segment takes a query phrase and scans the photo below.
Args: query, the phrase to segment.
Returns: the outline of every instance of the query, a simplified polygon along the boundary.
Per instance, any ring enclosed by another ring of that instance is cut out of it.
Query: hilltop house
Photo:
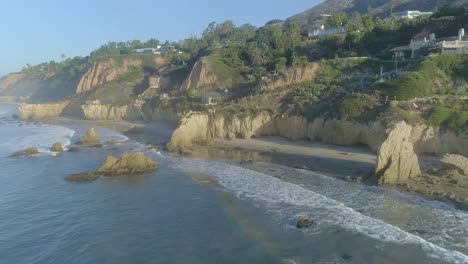
[[[392,16],[396,18],[397,20],[404,19],[412,19],[419,16],[426,15],[431,15],[434,13],[430,12],[412,11],[404,11],[400,12],[392,13]]]
[[[443,40],[439,45],[441,53],[442,54],[468,54],[468,38],[465,34],[463,27],[462,29],[459,29],[458,39],[452,40]]]
[[[338,28],[336,27],[325,27],[323,24],[321,27],[313,29],[308,32],[308,36],[312,38],[313,37],[319,37],[337,34],[345,33],[347,32],[347,28],[343,26]]]
[[[164,54],[172,52],[182,53],[182,52],[177,50],[174,46],[167,45],[163,46],[159,45],[155,48],[148,48],[136,49],[132,51],[133,53],[142,54]]]
[[[443,38],[437,39],[434,33],[431,33],[427,39],[427,36],[419,39],[415,38],[411,39],[411,40],[409,45],[397,47],[390,50],[392,52],[394,52],[395,59],[404,59],[404,53],[407,51],[411,51],[411,58],[415,58],[420,57],[423,49],[437,48],[440,54],[468,54],[468,37],[464,33],[464,29],[460,29],[457,37],[453,37]]]

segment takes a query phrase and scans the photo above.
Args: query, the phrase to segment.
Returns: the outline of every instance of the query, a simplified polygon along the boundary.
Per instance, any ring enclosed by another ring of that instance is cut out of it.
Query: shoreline
[[[261,162],[276,164],[293,168],[307,170],[327,176],[347,181],[377,186],[379,181],[375,176],[376,161],[377,157],[371,149],[364,146],[341,146],[303,140],[290,140],[280,137],[262,137],[254,139],[236,139],[232,140],[218,139],[203,145],[196,144],[183,155],[189,157],[223,161],[236,163],[241,166],[246,163]],[[175,128],[170,124],[161,120],[152,122],[119,120],[87,120],[71,117],[59,117],[33,121],[56,124],[65,123],[89,126],[96,126],[114,130],[123,134],[130,139],[143,144],[157,146],[164,150],[169,141]],[[440,182],[435,175],[425,174],[403,185],[391,186],[382,186],[385,188],[392,189],[411,194],[453,203],[468,210],[468,193],[464,190],[451,186],[450,183]],[[419,157],[423,172],[429,170],[422,164],[432,164],[437,163],[437,157]]]

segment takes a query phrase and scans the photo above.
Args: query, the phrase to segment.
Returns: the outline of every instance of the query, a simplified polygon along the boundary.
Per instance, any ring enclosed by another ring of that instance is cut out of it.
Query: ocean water
[[[468,263],[468,212],[456,209],[453,204],[429,200],[395,191],[346,182],[311,172],[263,163],[241,165],[231,162],[185,158],[161,151],[155,151],[114,131],[97,128],[104,141],[116,140],[121,142],[116,146],[105,146],[101,149],[85,149],[76,153],[53,154],[48,150],[54,142],[62,142],[67,147],[84,133],[88,127],[74,124],[46,124],[18,121],[10,118],[16,108],[10,105],[0,105],[0,263],[333,263]],[[64,178],[70,174],[96,170],[109,154],[117,156],[128,151],[143,151],[161,164],[157,172],[130,177],[101,178],[91,183],[69,183]],[[42,153],[31,157],[12,158],[8,156],[29,146],[37,146]],[[316,223],[311,229],[299,230],[293,226],[300,217],[311,217]]]

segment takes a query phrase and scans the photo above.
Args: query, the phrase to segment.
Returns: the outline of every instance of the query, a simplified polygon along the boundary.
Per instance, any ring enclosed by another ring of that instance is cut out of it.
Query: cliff
[[[114,80],[120,75],[124,73],[128,72],[131,67],[142,67],[146,62],[141,58],[122,58],[118,60],[116,59],[110,58],[108,59],[102,60],[94,62],[87,72],[82,76],[76,88],[76,94],[82,93],[92,89],[98,86]],[[156,65],[165,63],[162,57],[158,57],[151,58]]]
[[[135,120],[144,119],[138,107],[133,105],[125,105],[119,106],[115,105],[93,104],[87,104],[81,106],[85,119],[90,120]]]
[[[18,107],[19,118],[23,120],[36,119],[40,119],[60,116],[68,104],[67,100],[66,102],[57,103],[39,104],[23,104]]]
[[[468,149],[462,147],[468,145],[468,137],[464,134],[457,135],[451,132],[442,132],[439,128],[435,128],[424,125],[411,126],[403,122],[398,123],[389,128],[378,122],[363,124],[354,121],[315,119],[312,123],[302,117],[284,117],[274,116],[268,112],[263,112],[253,116],[235,116],[227,118],[221,115],[191,112],[182,119],[179,127],[174,132],[168,147],[171,151],[183,153],[190,149],[193,143],[208,142],[213,139],[250,138],[264,136],[279,136],[294,140],[305,139],[332,144],[349,146],[362,144],[367,146],[378,154],[378,161],[376,173],[380,178],[381,184],[403,184],[409,179],[420,174],[417,155],[426,155],[456,153],[466,156],[468,155]],[[434,152],[443,142],[453,142]],[[437,131],[437,133],[424,133],[420,131]]]
[[[319,65],[316,63],[307,63],[309,64],[295,66],[288,71],[286,75],[280,76],[274,79],[270,79],[264,80],[260,86],[260,90],[275,90],[275,89],[288,86],[292,84],[299,83],[305,81],[314,79],[319,69]]]
[[[182,90],[199,89],[207,86],[211,86],[216,84],[220,82],[220,78],[213,72],[209,66],[208,57],[203,57],[196,62],[191,71],[188,77],[182,84],[181,88]]]
[[[26,76],[25,74],[17,73],[13,73],[1,79],[0,86],[0,91],[7,89],[7,88],[12,86],[18,82],[24,79]]]

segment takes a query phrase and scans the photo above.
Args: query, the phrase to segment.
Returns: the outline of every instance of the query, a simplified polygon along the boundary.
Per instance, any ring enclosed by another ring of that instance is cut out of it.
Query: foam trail
[[[468,256],[456,251],[446,249],[380,220],[362,214],[332,199],[294,184],[288,183],[262,173],[257,172],[219,162],[198,160],[194,159],[178,159],[175,163],[180,169],[190,172],[196,172],[205,174],[216,179],[220,185],[240,196],[261,202],[267,206],[279,207],[285,204],[312,209],[317,218],[321,219],[320,224],[332,225],[336,225],[353,232],[358,232],[382,241],[400,244],[406,244],[410,243],[419,245],[429,256],[448,263],[468,263]]]

